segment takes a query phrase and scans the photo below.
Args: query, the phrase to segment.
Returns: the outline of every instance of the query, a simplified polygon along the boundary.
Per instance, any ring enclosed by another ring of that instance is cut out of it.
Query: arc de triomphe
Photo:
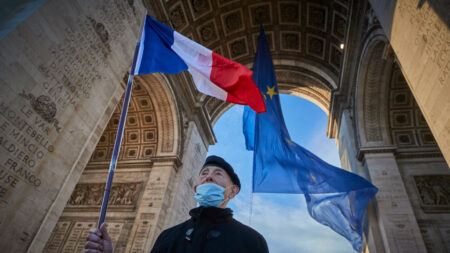
[[[316,104],[329,115],[327,136],[336,139],[342,167],[372,181],[380,190],[368,208],[369,226],[365,235],[366,249],[371,252],[444,252],[450,249],[450,62],[449,4],[442,1],[396,0],[255,1],[220,0],[90,1],[47,0],[0,41],[0,248],[12,252],[81,252],[88,229],[96,224],[119,117],[126,79],[139,29],[146,12],[183,34],[222,55],[251,67],[255,51],[260,21],[264,26],[272,53],[280,91],[304,98]],[[160,231],[185,219],[189,209],[196,205],[192,197],[193,173],[202,163],[209,146],[216,142],[212,127],[219,117],[232,106],[198,92],[187,73],[175,75],[154,74],[136,77],[107,218],[116,252],[148,252]]]

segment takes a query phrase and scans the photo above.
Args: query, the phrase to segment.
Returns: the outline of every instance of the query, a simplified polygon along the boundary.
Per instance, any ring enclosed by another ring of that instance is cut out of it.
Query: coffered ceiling
[[[244,64],[251,65],[256,48],[260,22],[263,24],[276,66],[278,65],[276,60],[293,60],[302,62],[326,71],[336,84],[342,62],[343,52],[339,45],[345,42],[346,33],[350,10],[350,0],[294,1],[282,1],[228,0],[168,0],[157,3],[152,1],[149,5],[155,5],[170,26],[179,32],[224,56]],[[328,82],[329,89],[334,89]]]

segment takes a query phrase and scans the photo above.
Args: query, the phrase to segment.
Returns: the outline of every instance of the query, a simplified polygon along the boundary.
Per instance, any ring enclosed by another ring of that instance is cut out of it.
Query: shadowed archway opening
[[[168,205],[172,200],[172,191],[169,187],[174,188],[176,177],[176,170],[179,162],[177,156],[180,145],[178,113],[175,100],[171,90],[171,84],[162,74],[135,76],[133,89],[125,125],[123,137],[112,186],[106,217],[115,252],[128,252],[128,247],[137,252],[148,252],[144,244],[136,242],[136,230],[140,224],[151,224],[145,228],[149,241],[160,232],[155,224],[163,222],[168,217],[167,213],[150,212],[147,208],[157,208],[164,203]],[[75,186],[60,217],[47,242],[43,252],[79,252],[83,249],[89,229],[97,226],[98,215],[103,198],[103,194],[120,118],[123,102],[123,95],[114,111],[105,111],[111,115],[104,129],[97,129],[101,134],[96,147]]]
[[[264,236],[271,252],[352,252],[351,244],[344,238],[337,234],[329,228],[318,223],[309,216],[303,194],[271,194],[251,193],[252,176],[253,152],[245,150],[245,142],[242,130],[242,122],[243,106],[235,105],[224,111],[215,123],[214,130],[218,142],[209,148],[208,155],[215,154],[224,157],[234,168],[240,178],[242,186],[241,192],[230,202],[229,206],[234,212],[235,218],[241,222],[254,228]],[[291,137],[293,141],[306,148],[333,165],[340,167],[340,161],[335,141],[326,137],[328,115],[317,105],[305,99],[283,93],[280,98],[285,121]]]

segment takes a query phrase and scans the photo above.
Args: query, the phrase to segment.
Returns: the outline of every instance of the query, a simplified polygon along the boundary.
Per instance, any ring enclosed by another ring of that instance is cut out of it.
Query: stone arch
[[[137,242],[136,229],[140,228],[139,224],[153,224],[145,230],[151,238],[154,234],[156,225],[165,220],[165,215],[155,212],[151,208],[171,201],[170,187],[172,187],[177,170],[179,166],[180,138],[179,114],[176,101],[171,88],[172,83],[162,75],[155,74],[135,77],[128,115],[124,131],[123,139],[110,196],[106,220],[109,224],[117,252],[126,252],[129,247],[137,251],[149,251],[145,248],[150,246]],[[85,242],[85,235],[89,229],[96,226],[99,210],[103,197],[104,188],[122,107],[123,97],[118,103],[109,120],[92,155],[71,195],[44,248],[44,252],[79,251]]]
[[[132,159],[135,161],[149,159],[160,156],[169,156],[178,154],[179,150],[179,123],[176,104],[170,88],[170,83],[162,75],[154,74],[156,75],[136,76],[134,79],[134,85],[132,93],[127,117],[119,160],[125,160]],[[109,122],[104,131],[90,160],[90,164],[107,164],[110,160],[122,108],[123,97],[119,102],[111,117]]]
[[[355,93],[355,117],[354,121],[356,132],[356,145],[360,150],[360,155],[367,149],[390,150],[395,151],[397,155],[407,152],[421,152],[425,150],[436,153],[436,157],[441,155],[435,140],[412,93],[402,72],[400,64],[396,61],[391,48],[381,28],[377,28],[367,35],[362,49],[356,78]]]
[[[388,114],[389,128],[389,132],[393,143],[398,149],[396,150],[398,154],[406,153],[415,150],[419,152],[424,152],[433,153],[437,156],[441,156],[442,154],[432,133],[409,87],[405,78],[402,73],[399,65],[395,64],[393,69],[389,87],[389,110]]]
[[[149,95],[141,82],[136,82],[133,88],[128,111],[120,153],[118,158],[119,162],[134,159],[142,160],[151,158],[156,155],[157,145],[160,139],[158,132],[157,123],[158,119],[156,116],[154,102]],[[119,101],[109,121],[109,122],[104,130],[87,166],[101,166],[108,165],[112,154],[121,112],[122,108],[123,98]]]
[[[139,76],[135,77],[136,82],[140,83],[152,99],[157,120],[158,136],[158,140],[159,140],[156,151],[156,156],[172,156],[177,155],[180,151],[180,135],[181,131],[180,122],[180,118],[175,97],[172,88],[172,84],[163,74],[154,74],[152,75]]]
[[[432,215],[424,215],[424,193],[430,190],[431,186],[424,187],[421,183],[434,180],[435,187],[442,185],[443,179],[435,180],[440,176],[427,176],[428,173],[435,174],[446,172],[442,169],[445,165],[442,155],[438,149],[436,143],[408,86],[399,64],[392,55],[390,45],[382,31],[379,27],[365,37],[357,70],[355,93],[355,103],[354,120],[350,117],[355,127],[355,148],[357,153],[352,157],[357,157],[360,162],[355,163],[355,168],[361,167],[363,172],[379,190],[378,194],[367,210],[370,226],[368,234],[370,251],[383,251],[398,243],[393,236],[383,237],[385,233],[400,234],[402,230],[390,227],[384,220],[390,220],[397,216],[402,216],[406,220],[404,224],[411,232],[407,240],[413,242],[411,249],[425,249],[424,239],[428,239],[421,233],[427,225],[419,219],[434,219]],[[387,207],[384,203],[391,203]],[[394,207],[401,206],[401,210]]]
[[[388,111],[387,99],[390,79],[393,66],[393,59],[383,59],[383,54],[387,43],[389,43],[381,30],[376,30],[368,36],[363,47],[359,64],[356,84],[355,109],[355,120],[357,135],[357,141],[361,147],[385,146],[390,145],[391,141],[390,137],[387,117]]]

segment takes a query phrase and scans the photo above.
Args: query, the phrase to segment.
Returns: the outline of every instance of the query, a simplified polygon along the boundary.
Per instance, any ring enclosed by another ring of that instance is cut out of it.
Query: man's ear
[[[196,185],[194,185],[193,189],[195,194],[196,191],[196,187],[197,189],[198,185],[197,183]]]
[[[235,197],[238,193],[240,190],[240,188],[236,185],[232,185],[231,189],[232,191],[232,195],[230,199]]]

